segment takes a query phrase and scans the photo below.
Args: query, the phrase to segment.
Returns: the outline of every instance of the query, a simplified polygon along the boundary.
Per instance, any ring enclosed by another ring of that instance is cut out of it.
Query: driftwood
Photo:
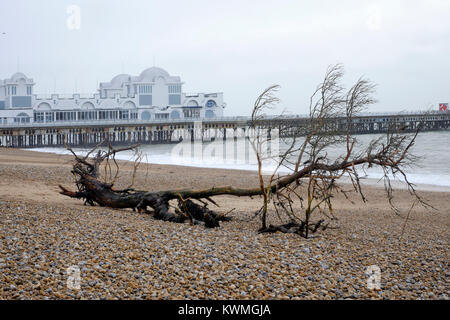
[[[107,159],[119,152],[129,150],[137,149],[137,145],[118,149],[113,149],[110,145],[108,151],[97,150],[97,154],[92,158],[88,158],[99,146],[91,150],[86,156],[82,157],[78,156],[72,149],[68,148],[75,157],[75,163],[71,172],[77,177],[76,184],[79,191],[72,191],[59,184],[60,194],[73,198],[85,200],[85,204],[98,205],[103,207],[118,208],[124,209],[129,208],[145,213],[153,213],[153,217],[156,219],[173,222],[182,223],[189,219],[193,223],[204,222],[206,227],[212,228],[219,227],[219,221],[229,221],[231,218],[218,214],[204,206],[194,203],[191,199],[205,199],[215,204],[213,200],[209,198],[214,192],[221,193],[226,193],[226,189],[218,189],[213,192],[208,191],[175,190],[154,192],[140,191],[130,188],[120,190],[114,188],[114,183],[109,183],[99,180],[100,165]],[[169,200],[178,199],[178,208],[173,212],[169,212]],[[153,208],[153,212],[149,211],[147,207]],[[136,172],[137,166],[134,167]]]

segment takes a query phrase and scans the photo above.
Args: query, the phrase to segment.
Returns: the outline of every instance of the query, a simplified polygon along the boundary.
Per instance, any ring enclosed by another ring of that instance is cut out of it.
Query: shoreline
[[[211,170],[231,170],[241,172],[245,174],[252,173],[256,173],[257,170],[237,168],[225,167],[217,167],[199,164],[200,165],[175,164],[157,163],[147,162],[143,162],[143,164],[154,165],[180,167],[189,169],[190,168],[197,168]],[[416,190],[419,191],[442,192],[450,192],[450,186],[438,185],[434,184],[422,183],[414,184]],[[365,186],[377,188],[384,189],[383,180],[378,179],[374,178],[369,178],[361,177],[361,184]],[[71,153],[61,153],[37,150],[29,149],[17,149],[22,151],[42,153],[50,155],[58,155],[71,156]],[[407,190],[407,187],[404,181],[402,181],[395,179],[397,180],[391,180],[392,188],[400,190]],[[343,177],[340,183],[345,184],[352,184],[347,177]],[[127,160],[118,158],[117,161],[134,162],[131,160]],[[269,170],[265,175],[270,175],[271,173]],[[2,149],[10,149],[0,147],[0,153]],[[59,147],[54,149],[60,149]]]
[[[294,234],[259,234],[260,221],[254,215],[261,205],[261,199],[226,196],[213,197],[220,207],[209,206],[219,214],[231,211],[232,221],[221,223],[220,228],[206,229],[201,225],[180,224],[155,220],[149,215],[126,210],[86,206],[79,200],[68,198],[57,193],[59,184],[74,190],[71,166],[72,156],[13,149],[0,149],[0,295],[0,299],[448,299],[449,286],[447,276],[450,217],[450,192],[424,191],[420,193],[440,211],[427,210],[419,206],[413,208],[405,226],[405,217],[413,202],[405,190],[395,190],[394,199],[401,211],[399,216],[392,212],[382,189],[368,186],[364,188],[368,201],[364,204],[356,194],[350,194],[351,203],[338,193],[333,199],[336,221],[330,221],[332,227],[306,240]],[[247,188],[258,184],[257,172],[220,169],[210,169],[170,165],[142,164],[135,182],[136,188],[149,191],[229,185]],[[367,266],[378,265],[381,271],[381,286],[379,290],[367,289]],[[126,187],[131,181],[132,163],[119,160],[122,169],[116,187]],[[80,268],[81,290],[74,290],[67,287],[68,267]],[[279,224],[274,209],[269,209],[269,223]],[[299,203],[294,203],[300,215],[304,212]]]

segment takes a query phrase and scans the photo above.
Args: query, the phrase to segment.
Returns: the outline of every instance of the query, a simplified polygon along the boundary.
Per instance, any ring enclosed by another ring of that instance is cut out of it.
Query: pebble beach
[[[206,229],[201,225],[179,224],[153,220],[150,215],[124,210],[87,206],[81,201],[64,197],[58,193],[58,184],[74,189],[70,156],[0,148],[0,299],[325,299],[448,299],[450,294],[449,259],[450,193],[440,189],[432,191],[421,190],[420,194],[438,210],[429,210],[419,206],[413,208],[405,226],[405,217],[414,199],[404,190],[396,190],[394,197],[402,214],[396,215],[390,208],[382,188],[375,186],[364,187],[368,202],[364,203],[353,194],[351,203],[338,194],[334,200],[337,220],[332,222],[332,228],[306,239],[294,234],[258,234],[259,220],[252,218],[261,205],[261,198],[214,197],[219,206],[212,209],[220,213],[231,212],[232,222],[222,222],[220,228]],[[141,164],[135,184],[135,188],[152,191],[179,188],[199,188],[228,185],[249,187],[258,185],[257,173],[246,171],[197,168],[163,165]],[[366,271],[371,266],[379,267],[380,288],[371,289],[367,286],[370,275]],[[128,186],[133,167],[131,163],[121,162],[120,186]],[[70,267],[80,271],[79,289],[69,287]],[[278,223],[272,211],[272,223]]]

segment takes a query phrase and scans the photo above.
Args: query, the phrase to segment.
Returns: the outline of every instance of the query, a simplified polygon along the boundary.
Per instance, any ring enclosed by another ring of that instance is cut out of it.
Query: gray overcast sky
[[[431,104],[450,101],[450,86],[447,78],[450,74],[450,0],[410,0],[370,1],[361,0],[277,1],[193,0],[186,1],[110,0],[0,0],[0,79],[8,78],[19,69],[37,82],[35,93],[73,93],[76,87],[80,93],[90,93],[96,90],[97,82],[108,81],[118,73],[137,74],[154,64],[183,79],[185,92],[223,91],[228,106],[224,115],[248,115],[254,100],[260,91],[271,84],[280,84],[282,88],[279,94],[283,106],[294,113],[306,113],[310,95],[323,75],[328,65],[339,62],[343,63],[347,71],[346,80],[349,84],[363,74],[378,84],[377,94],[378,104],[371,107],[370,111],[390,111],[427,108]],[[69,5],[77,5],[81,10],[80,29],[71,30],[67,25]]]

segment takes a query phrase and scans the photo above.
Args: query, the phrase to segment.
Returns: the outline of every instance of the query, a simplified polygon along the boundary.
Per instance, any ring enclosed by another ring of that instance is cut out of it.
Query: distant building
[[[213,118],[223,116],[223,109],[226,105],[223,101],[223,93],[207,93],[187,94],[182,91],[183,83],[178,76],[172,76],[163,69],[156,67],[145,69],[138,77],[125,74],[116,75],[110,82],[101,82],[97,93],[87,96],[75,93],[69,96],[65,96],[57,94],[41,95],[35,95],[33,89],[35,82],[21,73],[16,73],[8,79],[0,80],[0,124],[82,122],[137,121],[135,120],[146,121],[170,119],[192,119]]]

